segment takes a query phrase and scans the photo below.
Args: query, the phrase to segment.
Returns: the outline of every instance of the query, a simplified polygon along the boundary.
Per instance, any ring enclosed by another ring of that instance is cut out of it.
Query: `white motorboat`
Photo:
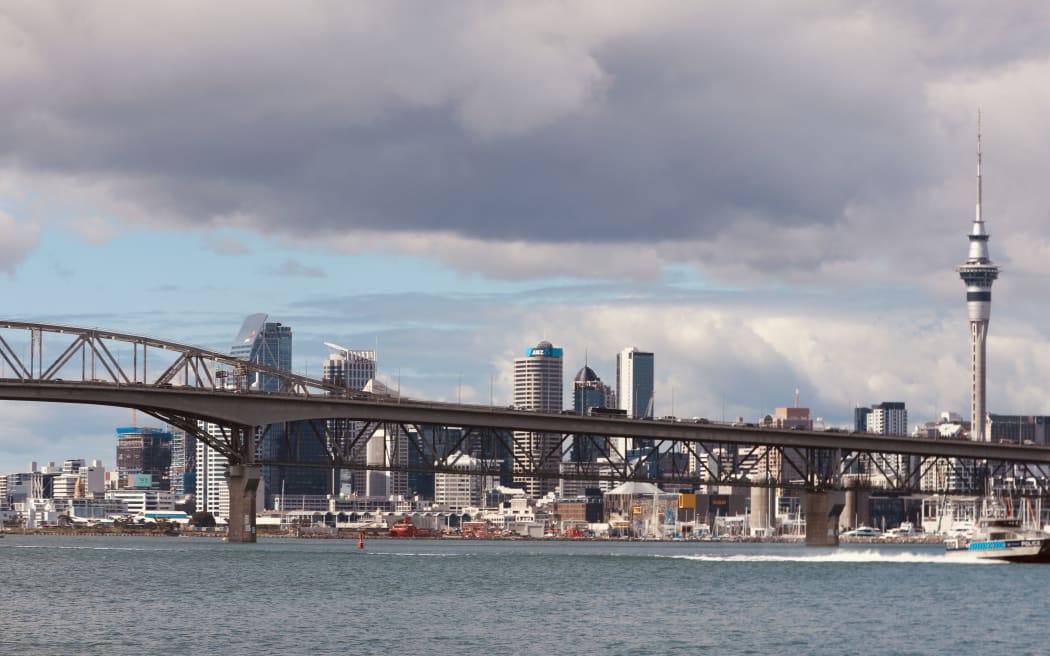
[[[882,532],[876,528],[865,526],[861,526],[857,528],[846,532],[840,535],[841,538],[878,538],[882,537]]]
[[[1028,563],[1050,563],[1050,535],[1039,530],[1025,527],[1019,518],[1007,516],[999,505],[993,503],[985,509],[987,514],[979,518],[974,530],[967,534],[945,539],[946,553],[950,556],[967,556],[973,558]]]

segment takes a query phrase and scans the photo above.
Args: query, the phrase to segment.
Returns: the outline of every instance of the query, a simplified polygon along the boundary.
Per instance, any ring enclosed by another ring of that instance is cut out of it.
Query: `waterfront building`
[[[149,489],[121,488],[121,489],[106,491],[105,499],[125,505],[129,514],[141,514],[148,511],[167,510],[174,511],[175,494],[165,490]]]
[[[989,437],[985,432],[987,418],[986,413],[986,345],[991,305],[991,288],[999,273],[999,268],[989,259],[989,237],[982,214],[981,136],[980,131],[980,114],[978,114],[977,146],[976,211],[971,230],[968,236],[969,250],[966,262],[956,269],[965,284],[970,332],[971,387],[971,438],[976,441],[988,441]]]
[[[549,341],[543,340],[534,347],[527,349],[524,357],[514,358],[514,404],[517,409],[545,412],[560,412],[563,408],[563,349],[554,347]],[[554,433],[540,433],[515,431],[514,458],[515,483],[523,486],[530,497],[541,497],[557,489],[557,481],[552,478],[541,478],[523,475],[519,462],[529,462],[538,454],[551,454],[554,458],[548,458],[546,466],[555,475],[561,454],[561,435]]]
[[[116,452],[116,467],[120,485],[130,485],[133,477],[150,476],[150,487],[166,490],[170,488],[169,476],[172,458],[172,433],[158,428],[136,427],[120,427],[116,429],[118,437]]]
[[[65,513],[76,523],[82,523],[86,521],[96,521],[104,520],[114,515],[125,515],[130,514],[127,505],[123,502],[115,499],[102,497],[92,498],[71,498],[63,501],[64,505],[59,507],[65,509]]]

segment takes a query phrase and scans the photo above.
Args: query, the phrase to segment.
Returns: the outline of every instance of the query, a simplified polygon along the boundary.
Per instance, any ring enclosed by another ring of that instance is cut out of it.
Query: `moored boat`
[[[428,528],[419,528],[414,525],[410,517],[406,515],[391,527],[389,534],[392,537],[407,537],[411,538],[424,537],[433,537],[433,531]]]
[[[867,526],[861,526],[857,528],[843,533],[839,537],[846,538],[852,538],[873,539],[882,537],[882,532],[875,528]]]

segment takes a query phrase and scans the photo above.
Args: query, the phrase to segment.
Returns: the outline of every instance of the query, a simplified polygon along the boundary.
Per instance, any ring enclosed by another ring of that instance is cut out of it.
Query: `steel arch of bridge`
[[[422,402],[352,391],[315,379],[249,363],[234,356],[166,340],[106,330],[30,322],[0,321],[0,399],[93,404],[135,408],[192,433],[234,463],[369,470],[446,472],[591,481],[643,480],[686,484],[798,486],[817,490],[840,485],[842,473],[859,461],[871,462],[877,454],[911,454],[906,466],[895,467],[892,458],[876,458],[867,475],[853,479],[860,487],[882,479],[895,489],[917,489],[923,473],[937,467],[965,474],[980,469],[983,475],[1024,477],[1044,486],[1050,474],[1050,449],[1044,447],[766,429],[705,423],[685,423],[537,413],[482,406]],[[281,440],[317,440],[325,456],[317,462],[267,460],[256,455],[257,446],[271,424],[303,421],[299,435],[285,431]],[[380,427],[421,436],[409,443],[419,465],[390,459],[382,465],[369,465],[360,458],[365,441]],[[565,462],[564,455],[573,442],[584,442],[611,455],[610,464]],[[610,438],[624,436],[653,440],[656,448],[631,461],[613,449]],[[450,442],[426,443],[424,425],[462,428],[461,437]],[[557,436],[540,452],[514,434],[523,430]],[[501,456],[507,464],[497,468],[489,464],[466,469],[457,458],[464,453],[485,462]],[[251,382],[261,375],[277,381],[277,392],[259,392]],[[757,477],[773,460],[783,464],[775,479]],[[198,420],[221,426],[216,436],[201,429]]]

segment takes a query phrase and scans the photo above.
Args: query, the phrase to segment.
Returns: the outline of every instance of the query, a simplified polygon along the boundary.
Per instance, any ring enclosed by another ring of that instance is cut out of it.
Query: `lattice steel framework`
[[[0,320],[0,398],[102,404],[137,408],[167,424],[186,430],[227,458],[232,463],[368,470],[439,472],[526,476],[596,482],[642,480],[671,484],[734,486],[767,485],[825,490],[847,483],[859,487],[963,493],[980,491],[987,478],[1013,479],[1042,492],[1050,479],[1050,448],[760,429],[720,425],[565,416],[486,407],[419,402],[349,391],[338,385],[254,364],[223,353],[159,339],[99,329]],[[301,420],[305,430],[284,432],[288,453],[296,453],[295,440],[318,440],[325,456],[316,462],[263,460],[256,457],[257,446],[273,421]],[[381,463],[361,460],[360,453],[376,430],[396,428],[411,436],[408,461],[396,452],[384,453]],[[515,447],[514,430],[548,432],[559,436],[540,452]],[[649,439],[653,445],[631,460],[618,448],[627,436]],[[605,462],[575,462],[568,455],[575,442],[607,456]],[[458,437],[448,442],[428,438],[424,425],[458,427]],[[262,374],[279,382],[277,393],[259,392],[252,384]],[[459,454],[476,457],[476,469],[464,469]],[[201,429],[200,420],[221,426],[217,436]]]

